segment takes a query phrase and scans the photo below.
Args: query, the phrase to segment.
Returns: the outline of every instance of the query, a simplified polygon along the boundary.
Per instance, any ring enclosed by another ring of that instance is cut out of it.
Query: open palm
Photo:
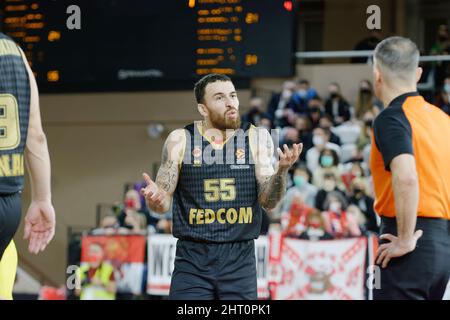
[[[24,239],[29,239],[29,243],[28,250],[32,253],[36,254],[44,250],[55,234],[55,211],[50,201],[33,201],[28,210],[25,219]]]

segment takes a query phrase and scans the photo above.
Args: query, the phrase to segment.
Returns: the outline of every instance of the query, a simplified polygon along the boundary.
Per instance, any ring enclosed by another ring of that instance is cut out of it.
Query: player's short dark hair
[[[197,103],[203,103],[204,101],[205,90],[206,86],[210,83],[213,83],[217,81],[224,81],[222,82],[230,81],[231,83],[231,79],[228,76],[221,74],[212,73],[207,75],[203,77],[195,84],[194,88],[194,92]]]

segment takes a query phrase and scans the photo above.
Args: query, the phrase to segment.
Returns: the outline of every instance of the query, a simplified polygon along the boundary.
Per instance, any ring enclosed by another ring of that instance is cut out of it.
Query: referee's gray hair
[[[387,71],[387,75],[388,77],[402,80],[406,82],[416,81],[416,71],[418,67],[420,53],[415,43],[410,40],[410,39],[398,36],[396,36],[387,38],[379,43],[375,48],[374,55],[375,64],[381,67],[382,71]]]

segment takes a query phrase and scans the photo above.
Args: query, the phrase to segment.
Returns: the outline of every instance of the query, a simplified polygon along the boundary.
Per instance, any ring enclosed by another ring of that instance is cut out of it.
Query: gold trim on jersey
[[[257,158],[257,154],[256,149],[257,151],[257,146],[255,147],[252,145],[256,143],[255,136],[255,129],[256,127],[252,124],[251,123],[249,130],[249,148],[251,153],[253,157],[253,161],[256,163]]]
[[[183,133],[185,137],[185,140],[183,144],[182,151],[180,153],[180,157],[178,165],[179,170],[180,172],[183,164],[186,148],[188,135],[187,137],[186,133],[186,129],[183,129]]]
[[[22,57],[21,56],[20,52],[17,46],[13,41],[6,39],[0,39],[0,56],[11,55]]]

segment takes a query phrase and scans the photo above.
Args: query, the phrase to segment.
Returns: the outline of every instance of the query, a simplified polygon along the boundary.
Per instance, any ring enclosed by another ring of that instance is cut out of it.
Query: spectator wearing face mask
[[[308,105],[309,101],[313,98],[319,95],[318,94],[316,90],[317,89],[312,88],[310,85],[309,81],[305,79],[300,79],[297,83],[296,90],[293,96],[293,100],[297,107],[298,113],[301,114],[305,114],[307,113]]]
[[[274,128],[281,128],[289,125],[288,117],[293,114],[300,112],[298,105],[294,102],[293,97],[295,90],[296,84],[292,81],[284,81],[281,92],[273,94],[269,102],[267,110],[268,117],[269,117]]]
[[[313,130],[313,134],[312,139],[313,147],[308,150],[305,157],[307,166],[310,171],[313,172],[319,168],[319,161],[320,153],[325,149],[330,149],[335,150],[339,158],[341,154],[341,150],[339,146],[329,141],[331,135],[329,130],[318,127]]]
[[[305,204],[311,207],[315,207],[315,200],[318,189],[310,183],[311,181],[311,174],[307,168],[302,166],[296,167],[293,172],[293,186],[288,189],[285,196],[282,201],[281,210],[283,212],[288,212],[290,207],[291,207],[293,198],[296,193],[300,193],[302,195]]]
[[[130,189],[125,193],[124,203],[124,207],[118,217],[119,225],[130,230],[135,229],[140,225],[145,222],[145,226],[148,224],[156,224],[158,220],[151,217],[148,211],[144,210],[142,206],[140,193],[134,189]],[[135,214],[142,215],[142,217],[135,216],[137,215]]]
[[[282,232],[285,236],[292,237],[299,237],[302,232],[306,229],[306,221],[308,216],[314,209],[306,204],[304,200],[304,197],[298,190],[293,193],[291,204],[287,211],[283,212],[281,218],[281,222]]]
[[[325,208],[324,204],[327,197],[330,192],[336,192],[341,194],[344,199],[346,198],[345,193],[338,187],[337,178],[333,173],[325,173],[324,176],[323,186],[322,187],[317,193],[315,201],[315,208],[316,208],[322,211],[326,209]]]
[[[361,231],[359,227],[358,223],[353,215],[346,212],[347,206],[347,202],[340,192],[330,192],[327,196],[324,205],[325,210],[323,214],[325,222],[325,230],[332,235],[335,239],[351,237],[356,237],[361,235]]]
[[[354,161],[354,162],[350,164],[349,170],[341,175],[342,181],[346,190],[349,192],[351,191],[351,185],[353,181],[354,180],[358,178],[359,179],[366,185],[366,188],[369,184],[369,180],[366,177],[365,171],[360,162],[356,161]]]
[[[362,124],[361,123],[362,128],[360,134],[356,143],[357,149],[357,154],[355,158],[355,160],[362,160],[363,158],[364,150],[366,147],[370,148],[372,129],[372,127],[374,116],[372,112],[367,112],[363,115]]]
[[[382,103],[375,98],[373,91],[373,87],[371,81],[365,79],[361,81],[359,85],[359,89],[356,106],[355,115],[356,119],[361,119],[364,114],[368,111],[372,111],[375,115],[379,113],[379,111],[383,109]]]
[[[366,220],[365,228],[367,231],[371,231],[375,233],[379,232],[380,219],[373,209],[374,199],[368,195],[367,183],[363,179],[359,178],[355,178],[351,184],[351,189],[349,203],[357,206],[361,211],[364,215]]]
[[[444,80],[443,86],[442,87],[436,100],[436,105],[446,113],[450,116],[450,76],[447,76]]]
[[[241,120],[243,124],[248,123],[252,124],[255,126],[261,126],[262,118],[266,115],[264,111],[263,101],[262,98],[258,97],[253,97],[250,101],[250,109],[248,112],[243,115]]]
[[[350,110],[350,105],[342,95],[340,91],[340,86],[336,83],[332,82],[328,87],[329,96],[325,104],[325,113],[333,119],[333,125],[339,125],[346,121],[350,120],[351,115]]]
[[[303,144],[303,148],[304,152],[301,153],[300,158],[301,161],[304,162],[306,161],[306,153],[312,146],[313,148],[312,139],[312,133],[311,124],[307,116],[299,116],[295,121],[295,128],[299,133],[299,138],[300,140]]]
[[[317,170],[313,174],[313,184],[319,188],[323,188],[324,176],[327,174],[332,174],[337,177],[337,181],[338,186],[342,186],[341,175],[342,170],[340,167],[339,158],[335,150],[329,149],[325,149],[321,151],[318,161],[319,166]]]
[[[290,147],[295,143],[299,143],[300,141],[299,132],[293,127],[286,127],[281,130],[281,137],[282,137],[281,141],[281,145],[282,145],[286,144],[289,148]]]
[[[317,96],[314,96],[316,97],[312,97],[308,102],[308,105],[307,114],[312,126],[312,128],[315,128],[319,126],[319,122],[321,118],[323,115],[323,106],[321,98]]]
[[[300,234],[299,239],[303,239],[312,241],[325,240],[329,240],[333,239],[332,235],[325,231],[325,220],[323,216],[321,211],[314,209],[307,215],[306,220],[305,230]]]
[[[326,130],[329,130],[330,134],[330,142],[339,145],[340,147],[342,143],[341,140],[338,135],[335,134],[332,130],[333,126],[333,122],[330,116],[326,114],[319,119],[319,127],[320,127]]]

